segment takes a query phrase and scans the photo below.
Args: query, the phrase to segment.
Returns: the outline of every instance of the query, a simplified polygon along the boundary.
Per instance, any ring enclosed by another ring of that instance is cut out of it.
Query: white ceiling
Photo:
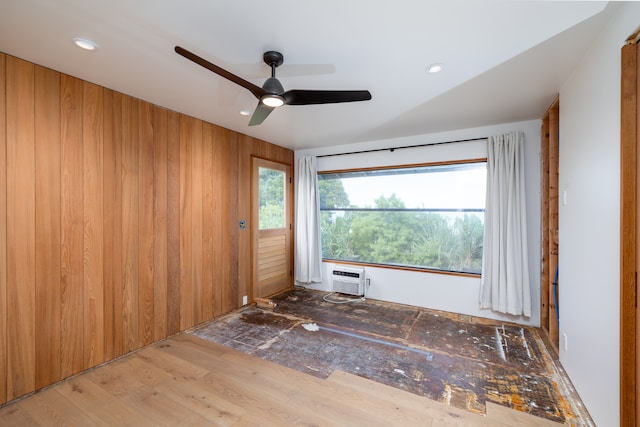
[[[422,134],[540,118],[577,62],[596,37],[605,18],[608,2],[549,1],[409,0],[325,0],[319,1],[283,0],[0,0],[0,51],[294,150]],[[247,91],[174,53],[177,44],[261,87],[271,70],[261,61],[264,50],[282,51],[285,62],[276,72],[285,89],[370,90],[373,100],[354,103],[279,107],[259,126],[247,127],[249,117],[240,115],[241,110],[253,111],[258,101]],[[95,52],[83,51],[73,45],[73,37],[89,38],[100,46]],[[429,64],[437,62],[446,64],[443,72],[433,75],[424,71]]]

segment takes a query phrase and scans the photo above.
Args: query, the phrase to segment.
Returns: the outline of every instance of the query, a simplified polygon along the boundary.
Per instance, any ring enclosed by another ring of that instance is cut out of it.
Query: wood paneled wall
[[[33,64],[8,55],[0,54],[0,404],[239,307],[243,295],[250,295],[251,245],[249,230],[239,231],[238,220],[250,220],[250,175],[251,155],[293,165],[293,152]]]

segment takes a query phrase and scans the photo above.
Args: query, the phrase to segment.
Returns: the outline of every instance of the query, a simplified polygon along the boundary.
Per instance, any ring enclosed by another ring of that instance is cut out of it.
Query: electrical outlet
[[[366,282],[367,287],[369,287],[371,284],[369,277],[368,279],[367,277]]]
[[[248,296],[246,295],[245,294],[242,298],[242,305],[247,305],[248,303]]]

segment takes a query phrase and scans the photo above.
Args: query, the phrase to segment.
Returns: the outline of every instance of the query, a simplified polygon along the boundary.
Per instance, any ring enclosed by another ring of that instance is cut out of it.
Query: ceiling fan
[[[292,90],[285,91],[282,85],[275,77],[275,69],[283,63],[283,55],[275,51],[264,52],[263,60],[271,69],[271,77],[266,80],[262,88],[214,64],[179,46],[175,46],[175,52],[203,67],[249,90],[259,101],[257,106],[249,122],[249,126],[260,125],[274,109],[285,104],[290,105],[302,105],[336,103],[362,101],[371,100],[371,93],[366,90]]]

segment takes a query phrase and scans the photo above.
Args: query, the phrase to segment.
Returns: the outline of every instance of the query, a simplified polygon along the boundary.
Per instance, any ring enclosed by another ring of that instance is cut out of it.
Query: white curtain
[[[482,308],[488,308],[498,312],[531,317],[531,299],[528,264],[524,170],[524,136],[520,131],[488,138],[487,171],[487,184],[484,235],[484,246],[480,304]]]
[[[296,214],[295,251],[295,281],[302,283],[322,282],[322,251],[320,233],[320,208],[317,181],[316,158],[311,156],[302,156],[299,160],[297,171]]]

